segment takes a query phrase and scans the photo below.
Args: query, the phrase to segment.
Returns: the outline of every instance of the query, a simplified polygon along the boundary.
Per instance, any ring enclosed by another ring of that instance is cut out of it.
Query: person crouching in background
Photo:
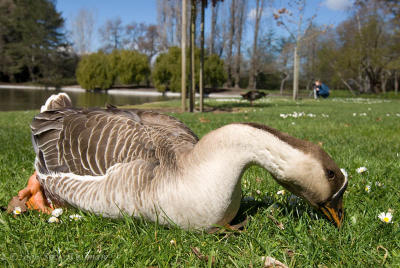
[[[327,98],[329,95],[329,90],[330,90],[328,86],[323,83],[319,80],[316,80],[313,86],[314,90],[314,97],[315,99],[319,97]]]

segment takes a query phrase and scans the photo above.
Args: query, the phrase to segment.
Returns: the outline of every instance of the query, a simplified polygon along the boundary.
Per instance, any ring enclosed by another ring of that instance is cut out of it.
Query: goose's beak
[[[341,227],[342,223],[344,217],[342,200],[342,196],[339,197],[331,200],[323,204],[319,207],[322,212],[326,215],[328,219],[335,223],[335,225],[339,228]]]

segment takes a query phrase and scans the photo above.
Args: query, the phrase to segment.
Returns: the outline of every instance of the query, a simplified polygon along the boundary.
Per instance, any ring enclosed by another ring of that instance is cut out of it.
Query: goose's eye
[[[327,170],[327,175],[329,179],[333,179],[335,177],[335,173],[331,170]]]

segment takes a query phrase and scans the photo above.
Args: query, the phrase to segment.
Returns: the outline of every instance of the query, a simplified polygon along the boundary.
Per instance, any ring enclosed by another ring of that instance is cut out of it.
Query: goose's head
[[[260,149],[257,163],[267,168],[279,183],[296,195],[303,198],[314,207],[322,211],[329,219],[335,223],[337,227],[341,226],[344,217],[342,201],[343,194],[347,187],[347,175],[345,176],[337,165],[327,153],[319,146],[307,141],[298,139],[272,128],[262,125],[252,123],[248,125],[268,133],[265,134],[274,136],[271,147],[271,141],[267,141],[268,147],[266,150]],[[271,158],[273,163],[272,166],[266,162],[271,162]]]

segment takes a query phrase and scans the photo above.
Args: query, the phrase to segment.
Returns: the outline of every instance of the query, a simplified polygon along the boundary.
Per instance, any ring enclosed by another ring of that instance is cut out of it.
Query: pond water
[[[77,92],[69,91],[65,92],[70,96],[74,106],[79,107],[103,107],[107,104],[120,105],[129,105],[140,104],[148,102],[161,101],[171,99],[170,97],[158,96],[139,96],[116,94],[109,94],[98,92]],[[0,111],[27,110],[39,109],[45,102],[50,95],[58,93],[59,92],[52,90],[42,90],[20,89],[6,89],[0,88]]]

